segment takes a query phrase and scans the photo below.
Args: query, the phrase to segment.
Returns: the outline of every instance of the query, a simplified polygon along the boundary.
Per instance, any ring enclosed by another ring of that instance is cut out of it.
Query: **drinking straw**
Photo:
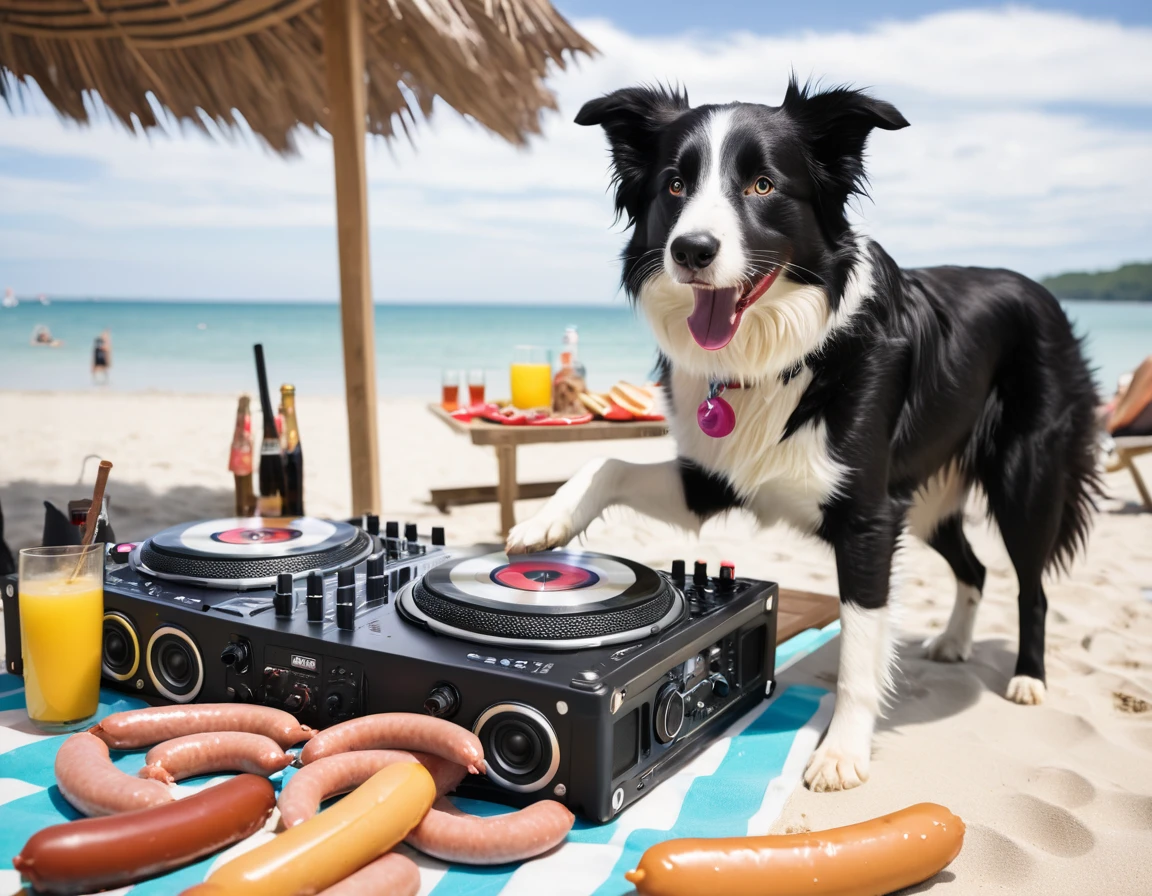
[[[113,465],[110,461],[101,460],[98,468],[96,481],[91,502],[86,518],[85,529],[81,544],[82,549],[90,546],[94,538],[101,509],[105,490],[110,471]],[[77,560],[76,566],[67,581],[69,585],[78,577],[84,560],[85,552],[82,551]]]

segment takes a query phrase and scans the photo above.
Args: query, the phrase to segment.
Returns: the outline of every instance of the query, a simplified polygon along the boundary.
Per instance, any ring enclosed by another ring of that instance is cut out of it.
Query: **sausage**
[[[477,865],[491,865],[524,860],[543,854],[563,842],[574,824],[575,816],[561,803],[550,800],[538,802],[518,811],[497,816],[479,817],[463,813],[445,799],[439,799],[423,820],[405,839],[408,844],[426,854],[444,861]]]
[[[426,715],[410,713],[382,713],[355,718],[335,725],[321,732],[306,745],[299,757],[304,765],[326,756],[349,751],[373,749],[394,749],[417,750],[433,754],[465,767],[473,774],[483,773],[483,751],[480,741],[471,731],[447,721]]]
[[[165,785],[157,781],[145,781],[119,770],[112,762],[107,744],[85,731],[67,737],[57,752],[54,768],[58,788],[65,799],[85,816],[102,816],[160,805],[174,800],[174,796]]]
[[[428,811],[435,797],[435,787],[429,772],[419,763],[401,762],[386,767],[332,807],[276,836],[273,840],[235,858],[213,871],[205,882],[185,892],[185,896],[309,896],[335,884],[388,851],[403,839]]]
[[[349,791],[361,784],[382,768],[398,762],[421,762],[433,777],[438,797],[454,790],[466,773],[462,767],[436,756],[393,750],[365,750],[332,755],[317,760],[295,772],[282,789],[278,802],[282,827],[286,829],[307,820],[316,814],[322,802],[337,794]]]
[[[166,784],[205,773],[223,771],[237,771],[266,776],[286,768],[295,758],[286,752],[273,740],[263,735],[244,732],[218,732],[189,735],[166,741],[154,747],[147,753],[144,766],[139,773],[140,777],[156,779]]]
[[[89,730],[113,749],[125,750],[143,748],[185,735],[222,731],[245,731],[264,735],[274,740],[284,749],[314,736],[315,730],[300,723],[287,712],[265,706],[229,704],[201,704],[152,707],[112,714]]]
[[[880,896],[928,880],[950,863],[961,851],[965,830],[964,822],[944,807],[930,803],[921,803],[873,820],[821,832],[753,837],[678,839],[657,844],[645,851],[637,868],[624,874],[642,896],[691,896],[702,893],[722,893],[737,896]]]
[[[184,865],[248,837],[262,827],[275,805],[274,787],[267,779],[243,774],[179,800],[162,805],[103,818],[86,819],[47,827],[32,836],[12,864],[39,892],[54,894],[79,894],[128,885]]]
[[[416,896],[420,888],[420,871],[415,862],[405,856],[393,852],[375,860],[335,885],[322,891],[319,896],[398,896]]]

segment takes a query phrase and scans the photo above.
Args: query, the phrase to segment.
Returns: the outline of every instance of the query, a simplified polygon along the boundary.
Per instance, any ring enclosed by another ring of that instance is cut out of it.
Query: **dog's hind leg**
[[[986,570],[974,553],[963,532],[962,515],[958,513],[940,522],[929,539],[929,544],[947,560],[956,578],[957,592],[951,615],[943,632],[928,640],[925,645],[928,658],[940,662],[966,661],[970,658],[976,616],[982,596]]]
[[[563,545],[579,535],[608,507],[618,505],[628,506],[643,514],[691,531],[697,531],[703,519],[687,505],[681,461],[673,461],[651,464],[638,464],[612,459],[597,459],[586,464],[530,519],[514,527],[508,535],[506,548],[509,553],[532,552]]]

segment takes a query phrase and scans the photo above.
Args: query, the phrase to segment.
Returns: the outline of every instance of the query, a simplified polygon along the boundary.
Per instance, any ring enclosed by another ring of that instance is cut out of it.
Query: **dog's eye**
[[[678,177],[675,177],[670,180],[668,187],[670,193],[675,196],[678,196],[682,194],[684,189],[684,183],[682,179]]]
[[[744,192],[748,195],[754,192],[759,195],[767,195],[772,191],[773,187],[772,182],[766,176],[760,176],[749,189]]]

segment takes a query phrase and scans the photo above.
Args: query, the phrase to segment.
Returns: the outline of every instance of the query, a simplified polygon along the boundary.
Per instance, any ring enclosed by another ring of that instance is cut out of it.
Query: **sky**
[[[555,4],[601,52],[549,78],[560,111],[544,115],[544,134],[524,150],[510,147],[443,106],[417,131],[416,146],[372,140],[368,153],[373,291],[379,301],[620,302],[618,255],[626,237],[613,219],[603,132],[571,123],[583,101],[620,87],[659,80],[682,83],[695,105],[733,100],[779,104],[789,73],[863,87],[898,106],[913,126],[897,132],[877,132],[869,144],[870,198],[857,203],[852,219],[905,266],[949,263],[1006,266],[1036,277],[1071,269],[1101,269],[1152,257],[1152,4],[1109,0],[975,6],[941,0],[780,4],[738,0],[556,0]],[[250,138],[216,143],[190,130],[139,137],[106,122],[84,128],[60,121],[40,97],[14,114],[0,106],[0,283],[23,295],[144,298],[333,300],[338,295],[331,148],[323,137],[304,135],[300,157],[283,161]]]

